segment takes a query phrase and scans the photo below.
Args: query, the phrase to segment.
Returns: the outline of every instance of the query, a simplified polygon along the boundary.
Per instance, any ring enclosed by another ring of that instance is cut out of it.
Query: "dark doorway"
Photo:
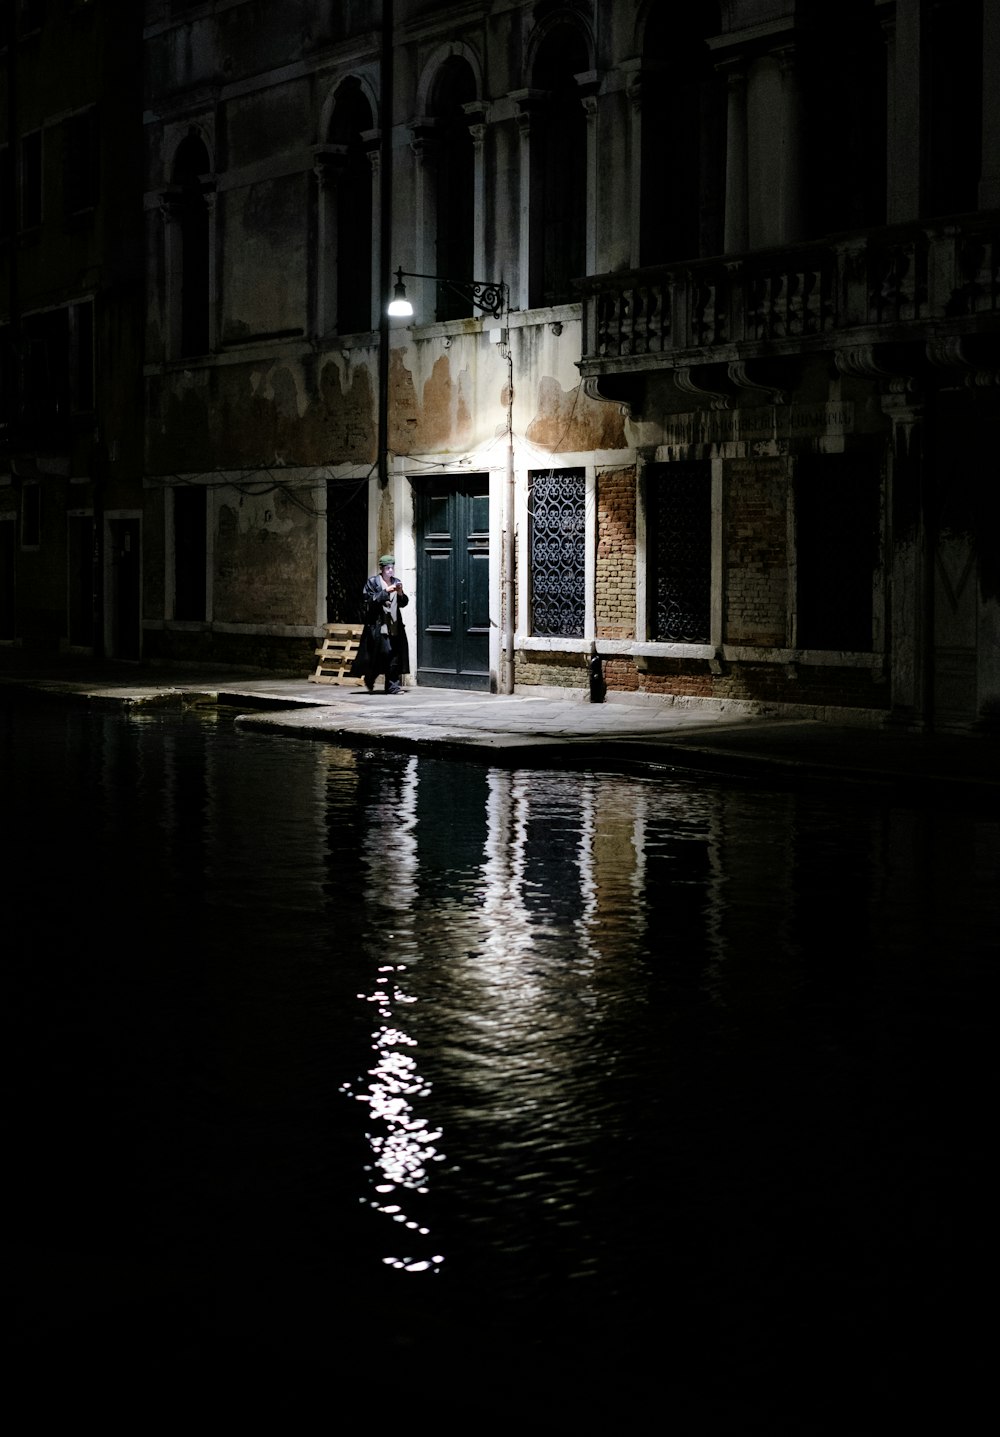
[[[327,623],[358,623],[361,619],[361,596],[368,573],[368,480],[364,479],[346,482],[330,481],[327,488]]]
[[[207,490],[200,486],[179,486],[173,489],[174,557],[174,597],[173,616],[176,620],[201,622],[206,619],[207,515]]]
[[[457,482],[444,478],[429,480],[416,491],[417,545],[417,576],[420,622],[417,659],[417,681],[420,685],[489,691],[489,504],[487,475],[469,476]]]
[[[798,462],[795,487],[797,566],[797,647],[804,649],[868,652],[872,650],[874,582],[879,553],[880,474],[877,464],[862,457],[846,454],[802,457]]]
[[[94,641],[95,589],[95,529],[93,517],[88,515],[74,515],[69,517],[68,540],[69,578],[68,597],[68,633],[70,646],[91,648]]]
[[[15,574],[16,528],[15,523],[13,519],[0,521],[0,640],[12,640],[16,634],[15,615]]]
[[[110,521],[110,623],[111,657],[121,660],[139,660],[140,654],[140,521],[136,519],[118,519]]]

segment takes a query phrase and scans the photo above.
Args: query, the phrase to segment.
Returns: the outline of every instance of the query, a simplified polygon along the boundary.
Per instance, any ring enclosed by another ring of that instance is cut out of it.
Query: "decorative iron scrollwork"
[[[532,631],[536,636],[583,637],[585,601],[585,478],[580,469],[533,474],[531,490],[531,592]]]

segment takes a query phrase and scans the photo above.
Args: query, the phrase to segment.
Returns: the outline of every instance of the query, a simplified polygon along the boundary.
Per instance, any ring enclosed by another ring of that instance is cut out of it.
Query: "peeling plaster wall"
[[[213,592],[214,617],[218,622],[293,625],[312,625],[315,619],[316,573],[315,520],[288,494],[278,490],[269,494],[223,495],[216,501],[215,568]]]
[[[723,395],[678,384],[654,364],[634,389],[636,416],[586,395],[577,366],[583,341],[579,304],[507,316],[513,367],[513,429],[517,482],[547,463],[584,466],[597,484],[593,609],[596,637],[607,641],[609,687],[655,694],[884,705],[888,685],[873,667],[797,666],[771,654],[792,643],[797,564],[793,480],[797,456],[863,450],[866,463],[887,452],[888,543],[874,601],[883,593],[894,699],[917,711],[930,689],[928,647],[950,656],[957,712],[1000,710],[1000,664],[996,505],[969,509],[960,476],[976,474],[977,506],[994,494],[996,406],[988,409],[981,451],[960,440],[985,397],[964,398],[925,451],[941,469],[933,520],[942,524],[934,575],[927,574],[922,422],[914,419],[912,457],[904,455],[876,368],[837,373],[829,352],[801,354],[771,428],[761,384]],[[215,617],[226,623],[271,626],[313,622],[323,521],[304,512],[280,477],[287,468],[335,469],[363,484],[377,462],[379,353],[370,335],[330,336],[336,305],[326,305],[321,266],[335,262],[336,229],[318,209],[312,147],[326,143],[334,90],[348,75],[369,77],[377,126],[379,7],[304,0],[182,7],[149,1],[147,227],[148,466],[152,475],[217,474],[231,486],[214,489]],[[421,126],[431,116],[435,57],[464,54],[483,84],[475,267],[525,293],[524,158],[530,152],[531,104],[517,100],[536,31],[560,6],[454,7],[410,3],[396,7],[395,99],[392,129],[392,265],[434,271],[433,164],[422,169]],[[392,328],[387,391],[388,459],[401,461],[386,492],[371,481],[368,541],[376,554],[412,540],[408,480],[436,468],[503,470],[509,393],[506,351],[489,336],[503,321],[427,322],[427,313]],[[645,624],[635,602],[645,583],[644,518],[634,510],[637,452],[644,462],[713,461],[718,495],[713,601],[722,643],[762,651],[742,660],[624,652]],[[598,273],[615,273],[635,262],[636,69],[648,6],[561,7],[591,14],[596,42],[590,249]],[[168,295],[157,187],[168,186],[170,148],[191,123],[207,139],[216,171],[212,355],[165,361]],[[744,57],[749,248],[793,243],[801,217],[786,192],[798,129],[788,60],[752,44]],[[756,28],[784,37],[798,10],[787,0],[745,0],[721,6],[722,34]],[[586,684],[584,648],[575,654],[521,654],[518,683]],[[239,494],[240,473],[279,485],[266,500]],[[824,425],[821,410],[842,404],[853,419]],[[938,379],[905,405],[936,403]]]
[[[502,347],[471,327],[467,333],[447,333],[442,325],[439,332],[402,341],[400,331],[394,332],[390,361],[389,396],[389,445],[391,452],[410,456],[484,450],[505,435],[508,370]],[[514,360],[513,425],[516,445],[520,439],[551,455],[628,448],[621,406],[587,397],[575,363],[579,342],[578,320],[525,323],[511,316],[510,343]]]
[[[148,465],[155,474],[223,471],[235,467],[302,465],[374,464],[377,438],[377,357],[372,351],[354,350],[349,363],[338,355],[293,355],[172,372],[149,378]]]
[[[552,454],[627,448],[625,424],[620,406],[587,397],[575,362],[580,352],[580,323],[575,319],[560,318],[524,326],[512,331],[515,348],[515,429],[529,441]]]
[[[507,365],[497,346],[475,332],[456,335],[438,334],[409,341],[391,350],[388,399],[389,449],[397,454],[410,455],[483,449],[506,431]],[[399,345],[399,332],[393,335],[393,345]]]

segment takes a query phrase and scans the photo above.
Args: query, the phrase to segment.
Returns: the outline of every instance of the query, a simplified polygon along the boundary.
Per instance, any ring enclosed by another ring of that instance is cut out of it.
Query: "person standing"
[[[352,664],[351,675],[363,677],[366,689],[372,693],[379,674],[385,674],[384,691],[387,695],[404,693],[400,680],[409,670],[408,642],[401,613],[409,600],[394,572],[395,558],[390,553],[379,557],[379,571],[368,578],[362,591],[361,614],[363,629],[357,656]]]

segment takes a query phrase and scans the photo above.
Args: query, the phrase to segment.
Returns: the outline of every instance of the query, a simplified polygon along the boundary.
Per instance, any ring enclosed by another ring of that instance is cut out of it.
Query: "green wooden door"
[[[424,481],[417,493],[417,609],[419,617],[416,672],[418,685],[481,690],[489,690],[489,509],[487,476],[464,476],[460,481],[439,477]]]

